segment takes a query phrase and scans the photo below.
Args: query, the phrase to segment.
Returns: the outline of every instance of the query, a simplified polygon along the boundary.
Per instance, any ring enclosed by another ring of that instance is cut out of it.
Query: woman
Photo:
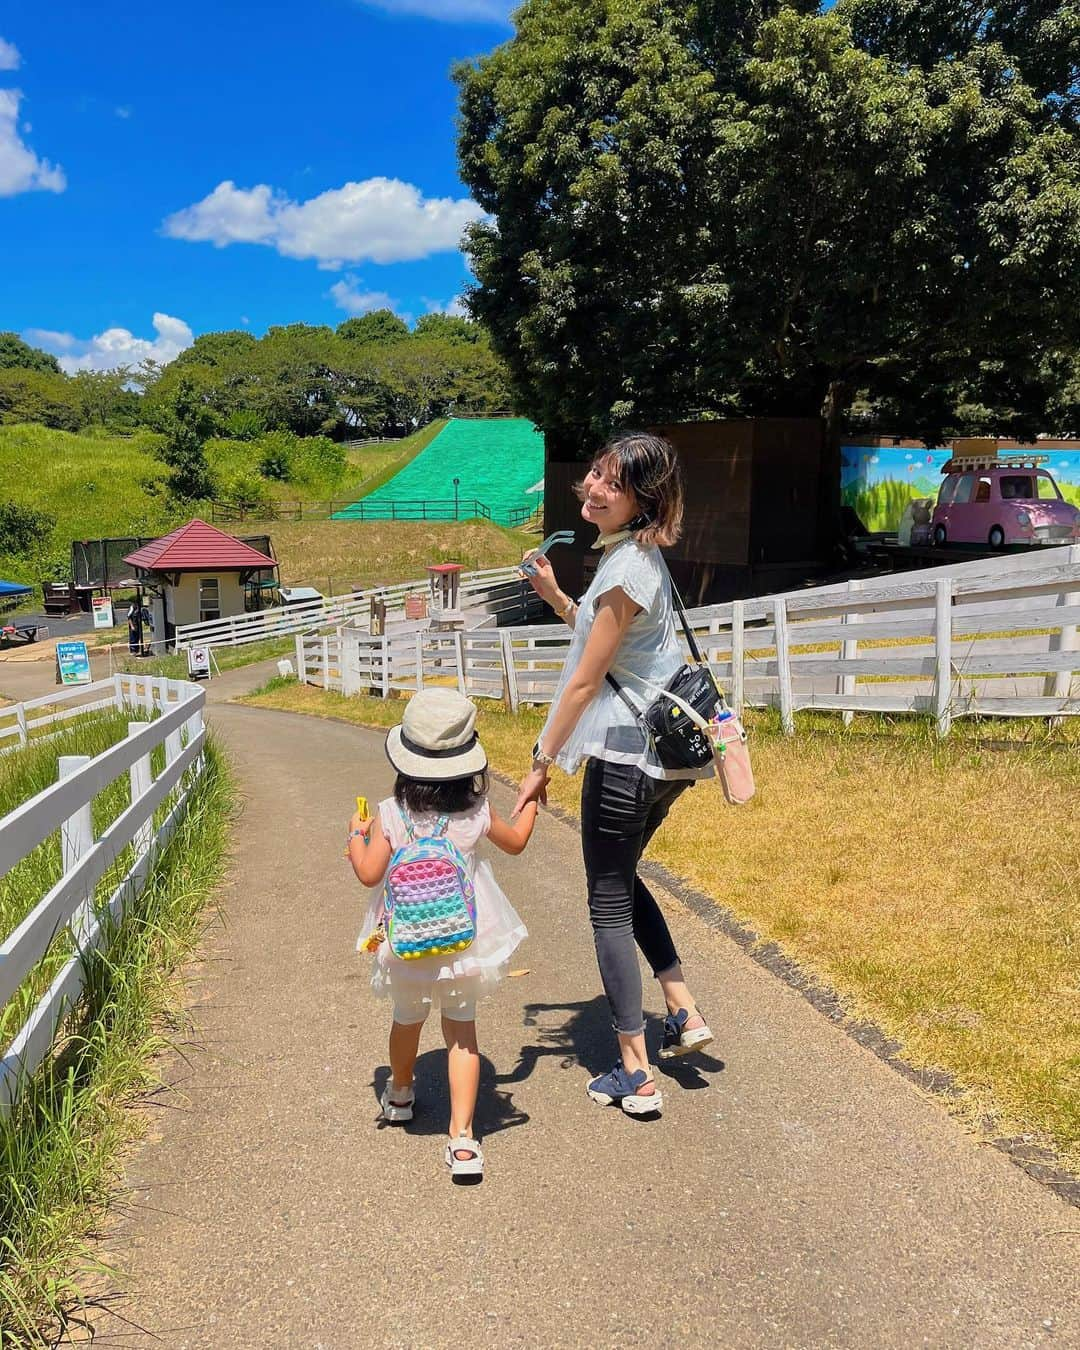
[[[579,604],[562,592],[547,558],[535,558],[531,585],[575,632],[551,711],[534,749],[532,770],[523,778],[516,809],[533,800],[545,800],[549,769],[553,762],[571,774],[587,760],[582,793],[581,824],[590,916],[600,972],[618,1038],[620,1063],[588,1084],[589,1097],[602,1104],[618,1104],[629,1114],[660,1113],[663,1103],[647,1062],[637,944],[660,984],[668,1007],[661,1058],[678,1056],[705,1047],[713,1038],[689,991],[664,916],[636,870],[643,851],[676,799],[698,778],[712,775],[714,769],[668,770],[659,763],[638,719],[607,678],[611,673],[638,707],[645,708],[685,661],[676,631],[670,578],[658,547],[678,540],[683,512],[682,484],[675,453],[664,439],[640,432],[616,436],[598,454],[577,491],[582,501],[581,516],[600,531],[595,547],[604,549],[593,580]]]

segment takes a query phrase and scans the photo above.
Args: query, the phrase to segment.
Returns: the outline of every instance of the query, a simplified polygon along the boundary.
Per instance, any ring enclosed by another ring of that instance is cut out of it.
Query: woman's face
[[[595,462],[583,480],[582,488],[584,495],[581,513],[583,519],[593,524],[604,534],[611,534],[625,527],[639,512],[639,505],[633,492],[623,488],[615,475],[613,462],[609,459]]]

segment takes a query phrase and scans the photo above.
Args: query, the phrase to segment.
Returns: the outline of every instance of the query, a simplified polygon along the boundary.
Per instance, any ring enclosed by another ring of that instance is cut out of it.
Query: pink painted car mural
[[[998,550],[1012,545],[1057,546],[1080,542],[1080,510],[1064,500],[1052,475],[1039,466],[1046,462],[1045,456],[1003,454],[994,456],[954,455],[943,468],[944,477],[931,521],[931,539],[937,547],[950,543],[979,544]]]

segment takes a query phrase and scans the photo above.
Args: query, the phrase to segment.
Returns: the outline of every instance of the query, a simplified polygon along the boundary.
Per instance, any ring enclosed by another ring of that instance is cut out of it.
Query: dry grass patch
[[[518,561],[535,541],[526,535],[480,520],[456,522],[391,521],[365,522],[324,520],[297,522],[274,521],[269,528],[284,585],[306,583],[325,591],[344,592],[351,586],[368,587],[374,584],[422,578],[426,564],[448,561],[460,562],[471,570],[499,567]]]
[[[861,720],[850,732],[822,717],[816,733],[784,738],[770,714],[751,717],[759,794],[746,809],[727,809],[714,785],[702,785],[679,802],[649,855],[708,894],[838,992],[851,1015],[870,1018],[901,1043],[910,1064],[949,1070],[963,1090],[957,1109],[1004,1132],[1033,1131],[1056,1147],[1067,1165],[1080,1170],[1080,811],[1080,730],[1074,719],[1052,737],[1029,723],[959,724],[952,740],[938,744],[923,723]],[[397,723],[404,701],[344,697],[288,682],[244,701],[374,726]],[[496,704],[481,704],[480,732],[494,768],[517,777],[544,717],[537,711],[511,717]],[[576,813],[580,782],[557,775],[551,801]]]

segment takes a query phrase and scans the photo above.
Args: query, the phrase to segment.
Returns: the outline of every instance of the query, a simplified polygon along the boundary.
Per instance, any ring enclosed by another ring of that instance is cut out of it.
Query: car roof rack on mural
[[[941,470],[942,474],[984,471],[996,468],[1036,468],[1049,462],[1050,457],[1046,455],[1036,455],[1018,452],[1016,453],[994,453],[984,454],[972,453],[953,455],[943,466]]]

